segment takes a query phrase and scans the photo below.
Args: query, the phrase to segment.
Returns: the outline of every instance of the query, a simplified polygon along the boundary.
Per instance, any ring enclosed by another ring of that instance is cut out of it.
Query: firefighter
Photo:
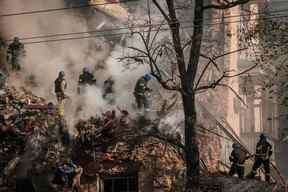
[[[149,102],[147,96],[148,93],[152,91],[148,86],[148,83],[151,79],[152,78],[150,74],[146,74],[140,78],[136,83],[134,90],[134,94],[137,106],[137,107],[140,111],[144,106],[144,110],[146,111],[149,111]]]
[[[272,148],[271,144],[267,141],[267,136],[263,133],[261,134],[260,135],[260,139],[257,144],[256,147],[255,161],[251,172],[249,173],[247,177],[250,178],[254,178],[256,174],[257,169],[261,167],[262,163],[263,164],[265,172],[265,181],[270,182],[270,157],[272,154]]]
[[[83,74],[80,74],[78,83],[81,85],[94,85],[96,84],[96,80],[94,76],[91,72],[89,72],[88,68],[84,67],[82,73]]]
[[[56,169],[52,183],[57,185],[64,189],[71,188],[69,189],[73,189],[73,191],[79,191],[80,187],[80,180],[83,170],[80,166],[78,166],[75,164],[70,160],[66,160],[65,162]]]
[[[7,76],[3,73],[5,72],[0,71],[0,89],[4,89],[6,84]]]
[[[113,77],[109,77],[108,79],[104,81],[103,92],[103,98],[109,101],[109,103],[114,103],[114,96],[113,98],[114,90],[114,83],[115,83],[113,79],[111,78]]]
[[[0,37],[0,49],[7,47],[6,46],[5,40],[4,39]]]
[[[20,42],[19,38],[17,37],[16,37],[12,40],[14,41],[10,44],[9,45],[7,51],[7,63],[10,64],[13,71],[19,71],[21,68],[20,64],[21,60],[25,55],[25,53],[24,44]]]
[[[66,98],[65,93],[65,89],[67,88],[67,84],[65,79],[65,75],[64,71],[60,71],[57,78],[54,83],[55,85],[55,93],[57,98],[58,104],[62,104],[64,99]]]
[[[244,164],[246,160],[248,157],[246,152],[241,147],[239,143],[233,143],[232,147],[233,149],[229,158],[232,164],[229,173],[229,175],[232,176],[236,173],[241,180],[244,176]]]
[[[49,136],[53,141],[57,141],[58,140],[58,136],[59,126],[57,126],[57,119],[58,121],[56,114],[57,116],[57,109],[52,102],[49,102],[47,106],[46,119],[48,130]]]
[[[89,72],[88,68],[84,67],[82,72],[79,77],[78,84],[78,94],[82,93],[81,92],[81,88],[85,88],[88,85],[96,85],[96,80],[94,76],[91,72]]]

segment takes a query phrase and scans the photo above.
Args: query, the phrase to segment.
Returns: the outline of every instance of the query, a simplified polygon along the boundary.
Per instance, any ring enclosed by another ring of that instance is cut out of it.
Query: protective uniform
[[[6,46],[6,44],[3,38],[0,37],[0,49],[7,47]]]
[[[148,81],[152,80],[151,79],[151,76],[148,74],[147,74],[137,80],[134,90],[134,94],[137,106],[137,107],[140,111],[144,106],[145,111],[148,110],[149,110],[149,102],[147,98],[147,92],[151,92],[151,90],[148,86]]]
[[[96,80],[93,74],[89,72],[90,71],[86,68],[83,68],[83,70],[82,74],[80,74],[78,82],[78,90],[77,88],[78,94],[79,94],[83,92],[84,90],[85,92],[85,87],[88,85],[96,85]]]
[[[263,164],[265,172],[265,179],[268,183],[270,180],[270,157],[272,154],[272,148],[271,144],[267,141],[267,139],[266,135],[262,134],[260,135],[260,139],[256,146],[256,149],[255,160],[251,173],[246,177],[250,178],[254,178],[256,174],[258,168],[260,168],[262,164]]]
[[[68,185],[70,188],[75,189],[76,185],[80,185],[80,178],[83,171],[81,167],[76,165],[71,161],[65,163],[61,166],[58,167],[55,173],[54,178],[52,182],[55,184],[59,185],[64,186]],[[78,179],[79,181],[76,180]]]
[[[48,129],[47,129],[49,137],[53,143],[54,141],[56,142],[58,141],[59,133],[59,129],[58,120],[59,116],[57,116],[58,109],[56,105],[54,106],[55,105],[51,102],[49,102],[47,106],[47,109],[45,118],[46,124]]]
[[[235,174],[237,174],[239,178],[243,178],[244,176],[244,164],[247,158],[247,154],[241,147],[238,143],[234,143],[232,147],[233,147],[233,149],[229,158],[232,164],[229,173],[229,175],[232,176]]]
[[[114,103],[114,96],[113,98],[114,91],[114,87],[113,89],[114,83],[114,81],[111,77],[109,78],[108,79],[104,81],[103,92],[103,98],[109,101],[109,103]]]
[[[55,91],[54,89],[57,99],[58,103],[61,104],[62,104],[62,102],[65,98],[66,97],[64,92],[67,87],[67,84],[65,79],[64,78],[65,75],[63,71],[61,71],[61,73],[60,71],[57,79],[56,79],[54,83],[55,85]]]
[[[60,102],[57,106],[57,115],[61,118],[63,118],[65,113],[65,106],[63,101],[61,104]]]
[[[0,89],[3,89],[5,86],[7,77],[4,73],[0,71]]]
[[[80,74],[78,83],[81,85],[94,85],[96,84],[96,80],[93,74],[89,72],[90,71],[86,68],[84,68],[82,74]]]
[[[15,37],[12,43],[10,44],[9,45],[7,51],[7,61],[10,65],[11,63],[12,70],[17,70],[19,71],[21,69],[20,64],[20,59],[25,56],[25,53],[24,44],[19,41],[19,38]]]

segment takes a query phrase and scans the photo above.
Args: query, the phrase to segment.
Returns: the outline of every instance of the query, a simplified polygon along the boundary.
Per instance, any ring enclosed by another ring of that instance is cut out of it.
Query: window
[[[261,104],[261,99],[255,99],[254,102],[254,112],[255,123],[254,125],[256,134],[258,132],[262,132],[262,119]]]
[[[115,177],[105,178],[104,181],[104,192],[137,192],[138,190],[138,181],[137,176],[118,176],[120,177]]]

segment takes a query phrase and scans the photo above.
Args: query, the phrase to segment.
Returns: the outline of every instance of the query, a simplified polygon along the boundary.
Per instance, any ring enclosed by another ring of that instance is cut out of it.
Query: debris
[[[35,96],[29,91],[23,88],[17,90],[13,87],[5,87],[0,96],[0,104],[1,108],[0,113],[0,154],[1,158],[0,165],[0,178],[9,175],[9,177],[14,178],[13,175],[15,175],[14,168],[16,164],[26,158],[29,163],[40,169],[45,169],[50,165],[55,166],[56,163],[50,163],[49,159],[51,155],[47,146],[54,146],[56,153],[54,158],[56,162],[59,162],[63,155],[65,154],[59,137],[59,129],[62,119],[57,113],[56,108],[52,103],[48,103],[42,98]],[[36,171],[36,167],[35,169],[31,171]]]
[[[107,111],[100,116],[91,117],[85,121],[81,119],[76,126],[77,131],[72,154],[73,159],[81,165],[83,166],[85,175],[95,175],[95,173],[102,175],[114,175],[132,172],[136,170],[139,171],[149,169],[155,169],[155,181],[168,188],[171,188],[175,179],[174,174],[177,174],[183,167],[183,160],[181,156],[174,146],[149,134],[145,129],[138,129],[138,119],[131,118],[128,111],[119,109],[119,112],[113,110]],[[155,164],[153,163],[156,157],[158,162],[154,167],[150,167]]]

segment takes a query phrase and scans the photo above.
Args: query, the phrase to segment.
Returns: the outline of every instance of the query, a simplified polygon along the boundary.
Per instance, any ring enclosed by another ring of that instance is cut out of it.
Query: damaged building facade
[[[267,91],[263,91],[265,84],[263,80],[264,76],[259,67],[256,67],[246,74],[233,78],[227,79],[226,83],[231,88],[218,88],[199,94],[198,99],[199,106],[198,110],[201,114],[203,110],[211,114],[210,118],[213,119],[211,130],[216,130],[217,133],[223,136],[229,137],[229,139],[223,139],[226,137],[218,137],[222,146],[219,148],[221,155],[220,162],[229,165],[229,156],[232,149],[232,143],[237,141],[244,145],[251,153],[255,152],[256,143],[259,139],[259,135],[264,132],[268,135],[269,139],[273,146],[273,161],[279,153],[279,145],[281,133],[280,124],[281,119],[279,97],[272,95]],[[251,39],[243,39],[243,34],[247,34],[250,29],[257,26],[258,19],[262,19],[259,13],[270,4],[267,0],[257,2],[251,2],[241,7],[236,7],[224,11],[220,10],[210,11],[209,18],[220,23],[206,26],[205,34],[214,40],[219,45],[217,50],[221,53],[232,53],[223,58],[217,59],[217,63],[223,70],[234,71],[230,74],[237,74],[242,72],[248,68],[253,66],[258,62],[259,56],[257,52],[257,47],[261,38],[254,37]],[[203,81],[210,82],[217,78],[217,71],[212,68]],[[250,46],[248,49],[244,49],[247,45],[242,43],[247,41]],[[246,14],[245,10],[249,10],[252,14]],[[241,15],[236,18],[235,15]],[[221,99],[225,96],[225,100]],[[201,123],[201,117],[199,118]]]
[[[51,143],[38,152],[39,159],[35,158],[35,166],[40,160],[42,164],[36,170],[37,174],[42,174],[42,170],[54,168],[71,152],[71,157],[74,162],[82,166],[84,171],[81,179],[82,189],[86,192],[116,192],[121,191],[130,192],[163,191],[167,192],[176,191],[176,187],[183,184],[184,176],[183,143],[183,115],[179,112],[182,108],[180,103],[176,103],[175,109],[171,110],[174,114],[173,118],[178,118],[179,122],[169,124],[169,115],[163,117],[164,125],[160,125],[159,118],[147,122],[137,116],[135,110],[131,116],[130,110],[122,110],[117,106],[112,110],[105,109],[90,117],[84,120],[73,117],[78,121],[68,121],[73,141],[71,145],[71,151],[67,151],[56,136],[48,139],[46,135],[53,135],[53,129],[48,124],[54,121],[61,126],[61,122],[57,115],[47,115],[48,102],[24,89],[21,98],[12,95],[19,95],[13,87],[7,110],[2,111],[5,119],[9,119],[20,114],[33,112],[31,116],[19,120],[20,126],[11,125],[12,135],[5,135],[8,130],[0,130],[6,133],[1,135],[0,154],[12,154],[0,162],[3,169],[15,161],[15,155],[23,152],[23,143],[32,138],[42,146],[52,139]],[[256,80],[262,78],[256,70],[247,75],[226,82],[242,97],[242,102],[230,89],[220,88],[197,95],[197,107],[198,117],[197,130],[198,138],[197,142],[200,152],[201,175],[223,174],[229,167],[229,156],[234,142],[239,142],[253,152],[260,132],[267,132],[274,145],[278,142],[279,128],[278,120],[274,117],[278,116],[278,103],[273,100],[267,100],[264,95],[260,95],[256,91],[261,83]],[[240,8],[234,8],[228,12],[217,11],[213,12],[209,16],[211,20],[218,19],[232,23],[227,25],[214,25],[212,33],[210,28],[205,35],[213,38],[215,41],[221,39],[217,46],[221,45],[220,52],[239,50],[238,39],[238,23],[233,23],[234,19],[228,16],[240,14]],[[115,38],[105,38],[105,44],[101,42],[91,43],[85,56],[81,57],[86,63],[81,65],[89,65],[96,74],[96,78],[101,77],[106,62],[116,45],[123,43],[123,35]],[[128,10],[119,5],[106,5],[89,9],[89,14],[85,13],[90,30],[92,26],[97,26],[97,30],[116,27],[117,25],[110,25],[110,19],[123,22],[128,22]],[[249,58],[236,54],[232,54],[226,58],[219,61],[226,68],[236,73],[250,65]],[[79,63],[70,61],[70,57],[65,65],[68,72],[68,77],[77,75]],[[35,85],[32,89],[48,94],[47,98],[51,99],[50,89]],[[204,79],[205,83],[212,81],[217,74],[214,69]],[[158,90],[162,96],[152,96],[153,100],[160,101],[167,96],[164,91]],[[152,107],[152,114],[161,111],[161,102]],[[110,50],[96,59],[93,55],[95,51],[100,52],[106,49]],[[106,15],[102,22],[95,18],[94,12]],[[71,101],[67,101],[66,112],[74,111],[70,107]],[[257,7],[257,3],[248,5],[251,9]],[[91,6],[100,1],[89,1]],[[82,108],[93,106],[89,103]],[[11,138],[20,142],[10,142]],[[78,100],[85,100],[85,96],[81,99],[74,97]],[[57,62],[64,62],[61,57]],[[40,119],[46,124],[41,124]],[[15,173],[9,173],[14,177]],[[93,60],[97,60],[96,65]],[[273,151],[277,151],[275,146]]]

